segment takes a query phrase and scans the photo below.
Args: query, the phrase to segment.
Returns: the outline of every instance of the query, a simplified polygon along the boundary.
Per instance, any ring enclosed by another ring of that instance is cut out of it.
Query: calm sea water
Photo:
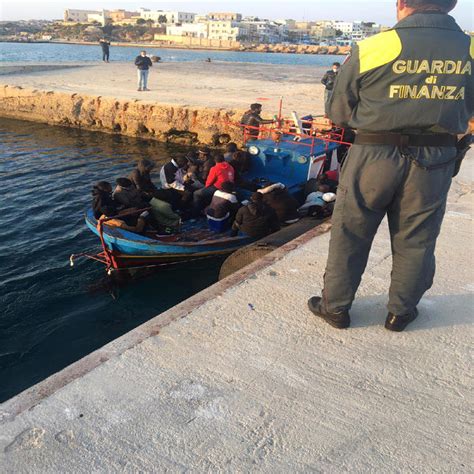
[[[90,201],[91,184],[98,180],[113,180],[130,172],[138,159],[143,157],[160,162],[167,159],[169,151],[163,144],[103,134],[54,127],[0,118],[0,290],[0,402],[5,400],[206,287],[216,280],[221,261],[209,260],[164,270],[140,280],[134,280],[119,288],[111,285],[100,265],[90,261],[78,261],[72,269],[68,261],[70,254],[97,248],[97,239],[84,227],[83,214]]]
[[[148,54],[160,56],[165,62],[174,61],[202,61],[209,57],[215,61],[240,62],[312,66],[329,66],[335,61],[343,61],[343,56],[325,55],[309,55],[274,53],[239,52],[223,51],[205,51],[156,48],[147,48]],[[0,43],[0,62],[15,62],[19,61],[40,62],[63,62],[98,61],[102,59],[101,46],[83,45],[51,44],[46,43],[34,44],[8,43]],[[115,47],[111,46],[111,61],[129,61],[133,60],[141,48],[125,47]]]

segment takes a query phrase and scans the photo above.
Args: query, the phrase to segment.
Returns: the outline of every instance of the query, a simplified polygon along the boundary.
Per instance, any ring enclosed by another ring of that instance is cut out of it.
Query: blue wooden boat
[[[103,251],[97,255],[81,254],[105,264],[109,273],[116,269],[155,266],[229,254],[241,247],[250,243],[254,240],[247,236],[231,237],[230,231],[218,234],[209,229],[205,218],[184,222],[180,233],[172,236],[160,236],[150,233],[141,235],[115,227],[107,226],[105,222],[97,222],[91,209],[86,214],[85,221],[90,230],[100,238]],[[289,132],[279,135],[276,141],[272,139],[252,139],[247,142],[247,148],[251,156],[250,170],[242,176],[248,181],[253,181],[263,187],[270,183],[280,182],[284,184],[292,195],[298,198],[303,198],[303,188],[307,180],[318,177],[326,160],[340,145],[340,139],[330,139]],[[251,196],[249,191],[238,189],[238,197],[242,200]],[[71,256],[71,263],[76,256]]]

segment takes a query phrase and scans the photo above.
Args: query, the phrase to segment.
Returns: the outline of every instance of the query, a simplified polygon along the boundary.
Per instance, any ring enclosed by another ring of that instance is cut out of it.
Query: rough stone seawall
[[[0,94],[0,116],[63,126],[155,139],[160,141],[187,144],[191,145],[201,143],[216,145],[232,141],[239,143],[242,138],[241,130],[228,122],[240,120],[243,111],[199,108],[190,108],[182,106],[163,105],[156,103],[89,95],[28,89],[17,86],[3,85]]]

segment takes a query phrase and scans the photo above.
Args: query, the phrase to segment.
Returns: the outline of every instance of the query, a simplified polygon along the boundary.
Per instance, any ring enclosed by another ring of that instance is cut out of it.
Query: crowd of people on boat
[[[243,234],[255,239],[264,237],[280,229],[282,225],[294,224],[303,214],[323,218],[331,214],[337,185],[337,176],[332,172],[328,172],[315,179],[307,181],[304,193],[307,201],[302,205],[293,197],[282,183],[263,183],[246,180],[245,176],[250,167],[252,158],[248,152],[238,149],[235,143],[229,143],[223,152],[219,150],[212,151],[207,147],[202,147],[195,151],[175,154],[167,163],[162,166],[159,173],[160,185],[156,186],[151,177],[156,163],[143,158],[128,176],[116,178],[115,187],[103,180],[95,184],[92,191],[94,218],[103,220],[106,225],[113,226],[137,233],[154,232],[158,235],[176,234],[180,232],[183,220],[206,218],[210,230],[217,233],[228,232],[234,236]],[[241,202],[238,197],[238,190],[240,195],[244,194],[248,197]]]

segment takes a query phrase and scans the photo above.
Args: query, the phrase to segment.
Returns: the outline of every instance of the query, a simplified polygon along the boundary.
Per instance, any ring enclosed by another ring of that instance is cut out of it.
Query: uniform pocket
[[[333,214],[332,219],[333,224],[340,223],[343,221],[345,212],[347,197],[347,189],[345,185],[339,184],[336,195],[336,202]]]
[[[408,147],[405,151],[409,153],[409,158],[413,161],[415,165],[428,170],[437,169],[444,167],[450,167],[454,166],[454,161],[457,154],[457,149],[454,147]]]

